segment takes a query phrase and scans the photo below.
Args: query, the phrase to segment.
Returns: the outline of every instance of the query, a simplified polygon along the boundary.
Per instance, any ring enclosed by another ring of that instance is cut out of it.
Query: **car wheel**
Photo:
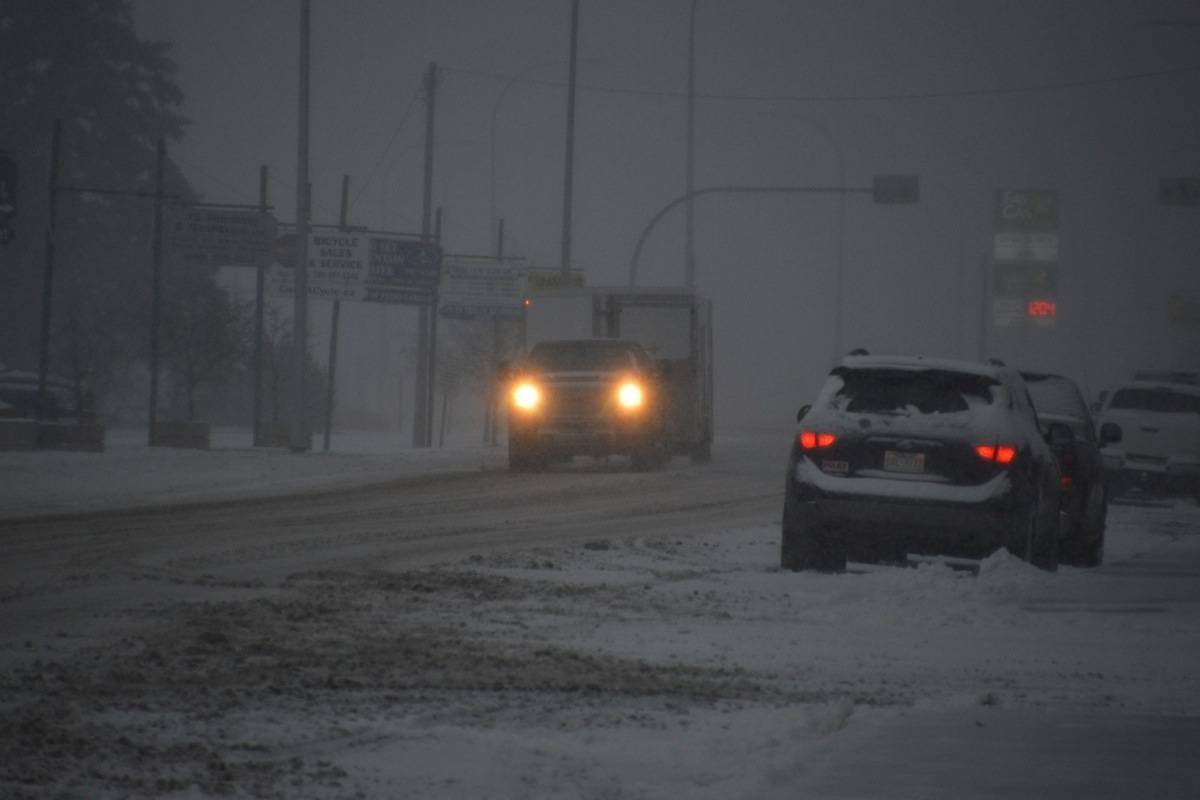
[[[1052,513],[1035,517],[1035,526],[1032,532],[1032,540],[1029,561],[1038,568],[1049,571],[1057,570],[1059,563],[1059,520],[1057,509]]]
[[[792,571],[806,571],[837,572],[844,571],[846,566],[846,549],[844,543],[837,537],[822,534],[810,524],[806,525],[798,517],[798,512],[792,510],[790,504],[785,506],[782,528],[780,565],[782,569]]]
[[[1063,563],[1081,567],[1094,567],[1102,564],[1105,536],[1107,509],[1107,500],[1102,492],[1099,501],[1085,511],[1084,517],[1075,536],[1063,543],[1061,556]]]
[[[1039,505],[1034,504],[1019,517],[1010,535],[1009,551],[1037,567],[1049,571],[1056,571],[1058,564],[1058,514],[1056,509],[1053,515],[1040,514]]]

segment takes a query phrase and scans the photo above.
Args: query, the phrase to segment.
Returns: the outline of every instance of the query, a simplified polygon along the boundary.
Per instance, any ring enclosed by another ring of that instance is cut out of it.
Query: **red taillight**
[[[798,440],[802,448],[806,450],[827,448],[834,444],[837,438],[834,434],[826,432],[807,431],[803,431],[798,435]]]
[[[1016,448],[1008,445],[978,445],[975,449],[978,455],[983,459],[1005,465],[1012,463],[1015,459],[1017,452]]]
[[[1060,479],[1061,485],[1064,489],[1069,489],[1073,487],[1073,477],[1066,475],[1062,475]]]

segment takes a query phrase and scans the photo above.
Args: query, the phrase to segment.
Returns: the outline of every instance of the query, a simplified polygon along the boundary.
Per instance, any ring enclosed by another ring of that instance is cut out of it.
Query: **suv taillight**
[[[798,434],[797,440],[802,449],[808,450],[819,449],[823,449],[831,446],[836,442],[837,438],[835,434],[827,432],[808,431],[806,430]]]
[[[979,445],[974,449],[980,458],[1003,465],[1011,464],[1015,459],[1017,452],[1016,448],[1010,445]]]

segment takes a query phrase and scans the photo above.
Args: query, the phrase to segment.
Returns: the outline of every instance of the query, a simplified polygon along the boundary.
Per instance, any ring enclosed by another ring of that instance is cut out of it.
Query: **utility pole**
[[[54,268],[55,264],[55,244],[58,184],[61,136],[61,121],[56,119],[53,126],[51,146],[51,156],[49,186],[49,208],[45,242],[45,254],[39,355],[39,377],[36,415],[39,420],[44,419],[47,402],[47,390]]]
[[[687,104],[686,167],[685,194],[687,199],[685,209],[685,287],[690,291],[695,290],[695,243],[694,214],[694,163],[695,159],[694,114],[695,99],[694,95],[695,73],[695,25],[697,0],[692,0],[690,8],[688,46]]]
[[[435,288],[432,302],[430,306],[429,346],[430,356],[427,380],[427,419],[426,428],[427,436],[426,447],[432,447],[437,366],[437,342],[439,317],[438,308],[439,299]],[[443,211],[440,206],[436,209],[434,233],[434,241],[440,245],[442,234]]]
[[[256,270],[255,342],[253,372],[254,385],[253,389],[252,446],[258,446],[261,433],[261,402],[262,360],[264,325],[265,277],[265,264],[259,263]],[[259,212],[264,217],[268,212],[268,165],[260,165],[259,186]]]
[[[334,414],[337,359],[340,319],[340,298],[333,301],[328,359],[328,369],[323,450],[329,452]],[[341,200],[339,218],[339,230],[345,232],[348,227],[347,217],[350,175],[343,175],[341,191]]]
[[[150,338],[150,378],[148,424],[148,445],[155,445],[155,429],[157,417],[157,401],[159,378],[159,350],[162,292],[163,189],[165,158],[165,142],[160,137],[157,144],[154,207],[154,224],[152,250],[152,304]]]
[[[300,61],[298,127],[296,225],[297,238],[294,286],[293,353],[291,383],[291,408],[290,449],[296,453],[307,451],[311,446],[311,434],[308,429],[305,390],[305,374],[307,370],[307,281],[310,190],[308,170],[309,154],[309,110],[310,20],[311,0],[300,0]]]
[[[413,448],[429,448],[432,442],[431,397],[430,392],[433,355],[431,345],[431,306],[421,304],[418,315],[417,362],[414,403]],[[432,195],[434,156],[434,136],[437,80],[435,63],[431,63],[425,77],[426,120],[425,133],[425,153],[421,236],[423,241],[429,241],[432,234]]]
[[[573,209],[573,170],[575,105],[577,70],[577,51],[579,0],[572,0],[569,54],[569,79],[567,103],[567,112],[562,225],[561,258],[560,270],[564,285],[569,274],[571,259],[571,233]]]

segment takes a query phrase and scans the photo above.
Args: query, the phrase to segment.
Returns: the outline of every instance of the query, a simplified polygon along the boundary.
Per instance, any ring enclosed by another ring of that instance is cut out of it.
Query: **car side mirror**
[[[1071,445],[1075,440],[1075,435],[1073,430],[1068,425],[1058,422],[1054,422],[1049,425],[1047,439],[1050,445],[1054,447],[1063,447]]]
[[[1123,438],[1123,432],[1120,426],[1115,423],[1109,422],[1101,425],[1099,433],[1100,446],[1102,447],[1111,444],[1119,443]]]
[[[803,420],[803,419],[811,409],[811,404],[806,404],[800,408],[796,416],[797,423]]]

